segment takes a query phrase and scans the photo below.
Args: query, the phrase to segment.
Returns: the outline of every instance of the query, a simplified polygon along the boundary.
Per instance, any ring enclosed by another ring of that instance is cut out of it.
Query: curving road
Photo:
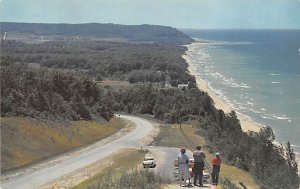
[[[6,181],[1,183],[1,187],[4,189],[28,189],[37,188],[62,176],[72,172],[80,168],[87,166],[100,160],[123,148],[139,148],[141,145],[141,140],[151,133],[154,127],[151,123],[141,118],[130,116],[121,115],[120,117],[129,120],[135,124],[135,129],[124,136],[114,137],[116,138],[112,142],[108,142],[104,140],[97,142],[94,144],[83,149],[69,153],[64,154],[51,161],[52,162],[48,164],[43,163],[48,166],[41,166],[26,174],[17,176]],[[32,167],[28,169],[33,169]]]

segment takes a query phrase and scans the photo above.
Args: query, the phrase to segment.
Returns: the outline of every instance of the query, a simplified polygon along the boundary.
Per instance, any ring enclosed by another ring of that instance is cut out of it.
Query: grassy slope
[[[9,118],[1,118],[1,172],[11,170],[25,166],[45,159],[58,154],[89,144],[102,139],[116,132],[124,126],[125,122],[118,118],[114,118],[108,123],[102,124],[92,121],[81,121],[65,123],[38,120],[31,118],[11,117]]]
[[[164,126],[160,126],[160,132],[158,136],[154,139],[153,145],[179,147],[183,147],[188,148],[192,151],[191,145],[189,143],[181,133],[179,127],[179,125],[166,125]],[[253,189],[257,189],[259,188],[250,174],[237,168],[236,167],[225,164],[223,164],[221,169],[221,173],[220,174],[222,178],[227,177],[237,185],[240,185],[237,183],[241,182],[246,186]],[[195,145],[201,145],[207,157],[206,158],[210,165],[211,167],[211,161],[214,156],[213,154],[209,153],[208,149],[205,147],[206,143],[204,137],[195,134],[196,130],[196,128],[189,124],[182,125],[183,129]],[[221,186],[217,187],[221,189]]]
[[[108,175],[112,177],[112,178],[121,176],[122,174],[123,173],[129,170],[133,170],[138,164],[141,164],[146,152],[144,151],[139,150],[127,149],[125,152],[125,150],[115,155],[111,159],[114,163],[105,169],[103,170],[93,177],[85,181],[74,187],[74,189],[79,189],[92,188],[100,185],[104,183],[101,182],[104,182]]]

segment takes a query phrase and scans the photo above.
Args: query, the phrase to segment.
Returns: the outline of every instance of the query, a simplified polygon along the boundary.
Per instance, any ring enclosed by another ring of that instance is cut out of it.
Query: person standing
[[[201,146],[197,146],[196,149],[193,154],[194,162],[193,172],[194,174],[194,185],[197,186],[197,180],[199,177],[199,186],[203,186],[203,175],[204,165],[205,157],[206,157],[204,152],[201,150]]]
[[[217,152],[216,151],[215,156],[212,161],[213,168],[212,173],[212,179],[213,185],[217,185],[216,186],[218,185],[219,174],[220,172],[221,160],[219,152]]]
[[[179,176],[180,182],[180,186],[181,184],[181,182],[184,181],[184,185],[186,185],[186,180],[189,180],[189,184],[190,184],[190,180],[191,176],[190,176],[188,164],[189,158],[185,153],[187,151],[183,148],[179,151],[181,152],[178,156],[179,175],[180,177]]]

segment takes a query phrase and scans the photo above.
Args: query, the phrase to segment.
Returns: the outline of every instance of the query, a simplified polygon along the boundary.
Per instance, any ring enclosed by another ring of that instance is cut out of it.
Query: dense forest
[[[64,42],[60,41],[37,44],[28,44],[12,41],[6,41],[2,43],[2,58],[9,59],[14,62],[32,64],[37,64],[41,66],[49,68],[71,70],[84,73],[95,78],[95,80],[109,79],[118,80],[127,80],[132,83],[143,82],[165,82],[169,83],[173,86],[177,86],[178,83],[195,83],[195,79],[186,72],[187,64],[181,56],[185,51],[186,47],[168,44],[155,44],[133,43],[119,43],[87,41],[88,42]]]
[[[13,33],[31,34],[41,36],[46,36],[52,39],[65,39],[62,37],[67,36],[80,37],[84,39],[96,38],[105,39],[111,38],[122,39],[127,40],[133,42],[137,41],[140,42],[163,42],[170,43],[185,44],[189,43],[193,41],[190,37],[174,28],[165,26],[153,25],[129,25],[107,24],[92,23],[84,24],[51,24],[29,23],[18,23],[0,22],[1,27],[0,28],[0,33],[8,32],[8,34]]]
[[[102,118],[109,121],[115,111],[119,112],[149,114],[160,120],[170,123],[176,123],[188,120],[193,120],[197,122],[197,126],[200,134],[205,136],[209,142],[207,147],[212,151],[220,151],[225,162],[236,166],[252,174],[262,188],[299,188],[299,178],[297,174],[297,163],[294,158],[295,154],[289,143],[285,147],[273,144],[275,137],[271,127],[265,127],[258,133],[250,132],[245,134],[241,129],[240,123],[234,111],[227,115],[221,110],[216,109],[211,98],[204,92],[195,87],[195,78],[187,73],[187,65],[181,56],[187,48],[178,45],[158,43],[157,44],[84,41],[76,42],[56,41],[39,44],[26,44],[14,41],[6,41],[1,44],[2,48],[1,57],[1,116],[21,116],[40,117],[48,119],[89,120]],[[126,80],[133,84],[124,88],[102,87],[96,83],[98,79]],[[179,89],[175,86],[180,83],[188,83],[188,87]]]
[[[86,76],[77,76],[56,71],[51,71],[43,69],[39,70],[30,68],[22,64],[16,65],[7,60],[2,59],[1,64],[1,116],[21,116],[40,117],[50,119],[84,120],[97,119],[101,117],[108,121],[113,115],[110,96],[103,91],[96,83]]]

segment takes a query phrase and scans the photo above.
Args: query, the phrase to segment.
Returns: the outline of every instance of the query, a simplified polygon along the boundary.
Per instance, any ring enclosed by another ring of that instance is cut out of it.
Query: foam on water
[[[278,115],[280,116],[274,115],[273,116],[273,117],[279,120],[288,120],[291,118],[285,115],[280,115],[282,116]]]
[[[282,40],[275,44],[268,41],[265,43],[255,36],[254,42],[246,42],[230,41],[225,42],[220,40],[214,41],[208,41],[204,44],[196,43],[190,46],[190,56],[196,72],[195,76],[208,81],[208,87],[220,97],[238,113],[246,116],[258,123],[271,126],[276,134],[276,138],[280,141],[290,141],[300,150],[300,141],[298,137],[300,134],[300,117],[297,112],[300,112],[299,104],[300,102],[300,91],[297,86],[300,82],[300,63],[300,58],[297,54],[299,60],[287,50],[291,45],[286,46]],[[294,58],[288,58],[289,56]]]
[[[282,82],[276,81],[271,81],[272,84],[280,84]]]

